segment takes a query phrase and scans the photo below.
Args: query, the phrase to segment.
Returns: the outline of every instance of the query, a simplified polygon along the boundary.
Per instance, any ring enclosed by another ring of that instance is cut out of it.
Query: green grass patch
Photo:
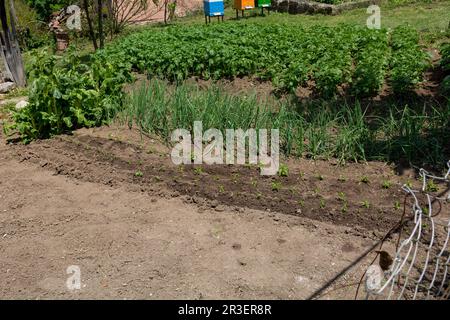
[[[444,163],[450,137],[450,108],[426,108],[416,111],[405,105],[388,105],[387,115],[368,114],[359,103],[333,103],[325,101],[307,106],[300,106],[294,101],[260,101],[253,95],[243,97],[226,94],[219,88],[213,86],[204,90],[195,85],[182,84],[174,86],[160,80],[152,80],[132,90],[127,100],[125,110],[119,117],[131,126],[135,124],[143,131],[160,136],[169,144],[172,130],[183,128],[192,132],[194,121],[203,121],[203,128],[217,128],[225,135],[225,129],[280,129],[280,148],[284,155],[319,159],[338,158],[340,162],[373,160],[394,161],[402,159],[419,165]]]

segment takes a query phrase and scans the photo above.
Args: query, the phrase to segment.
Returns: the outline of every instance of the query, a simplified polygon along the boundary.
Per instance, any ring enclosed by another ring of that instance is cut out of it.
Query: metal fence
[[[406,194],[404,205],[404,213],[399,225],[397,237],[396,252],[391,262],[390,268],[383,270],[378,264],[373,264],[366,270],[365,275],[366,299],[448,299],[450,291],[449,280],[449,271],[450,257],[449,253],[450,237],[450,216],[441,213],[443,201],[450,202],[450,162],[449,160],[447,173],[442,177],[435,176],[421,168],[419,173],[422,180],[422,190],[413,190],[408,184],[402,187]],[[446,186],[444,191],[438,192],[442,185]],[[379,251],[373,262],[378,258],[382,251]],[[358,295],[359,286],[356,294]]]

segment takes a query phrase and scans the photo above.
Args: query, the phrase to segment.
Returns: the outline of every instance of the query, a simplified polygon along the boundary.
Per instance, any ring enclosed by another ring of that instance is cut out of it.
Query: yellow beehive
[[[242,10],[251,9],[255,8],[255,1],[253,0],[234,0],[234,8],[237,10]]]

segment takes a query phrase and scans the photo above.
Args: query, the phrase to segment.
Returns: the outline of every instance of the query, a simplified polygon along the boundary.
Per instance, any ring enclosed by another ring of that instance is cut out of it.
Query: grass
[[[134,89],[129,95],[125,111],[120,114],[120,119],[131,125],[136,124],[145,132],[158,135],[168,143],[173,130],[183,128],[192,131],[194,121],[202,121],[204,130],[211,128],[219,129],[225,135],[225,129],[254,129],[276,128],[280,130],[280,150],[287,156],[294,156],[318,159],[336,158],[342,162],[374,160],[393,161],[406,160],[417,165],[430,164],[438,165],[444,163],[448,154],[448,142],[450,138],[450,108],[446,107],[442,109],[425,107],[416,111],[405,105],[385,105],[381,111],[385,114],[377,114],[380,110],[376,109],[367,114],[359,103],[338,103],[324,102],[305,106],[289,100],[259,100],[255,95],[237,96],[224,93],[213,85],[204,90],[195,85],[185,84],[174,86],[159,80],[151,80]]]

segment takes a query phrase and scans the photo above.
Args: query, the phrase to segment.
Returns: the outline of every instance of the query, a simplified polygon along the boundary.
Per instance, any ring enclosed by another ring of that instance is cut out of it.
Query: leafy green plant
[[[346,194],[343,192],[338,192],[337,199],[343,202],[346,202],[347,198],[346,199]]]
[[[26,0],[26,1],[31,7],[35,9],[39,17],[42,21],[48,21],[50,17],[51,13],[52,13],[59,10],[65,6],[67,6],[73,3],[73,1],[71,0]]]
[[[271,183],[271,187],[272,191],[278,191],[280,190],[282,185],[281,182],[279,182],[275,181]]]
[[[440,64],[442,68],[446,73],[447,75],[442,81],[441,85],[441,89],[444,94],[450,95],[450,43],[444,43],[441,47],[441,54],[442,58],[441,59]]]
[[[360,180],[360,182],[365,183],[363,184],[368,184],[370,181],[368,177],[366,176],[362,176]]]
[[[359,46],[362,48],[356,52],[356,58],[357,64],[353,75],[352,88],[355,93],[359,95],[371,95],[377,93],[381,88],[384,82],[389,63],[389,59],[390,51],[387,33],[383,30],[373,30],[370,33],[362,35],[359,40]]]
[[[371,208],[370,207],[370,204],[368,200],[365,200],[361,202],[361,206],[367,209]]]
[[[426,185],[426,192],[437,192],[439,191],[439,187],[438,186],[433,180],[429,180]]]
[[[382,188],[385,189],[390,189],[392,185],[392,183],[388,180],[384,180],[382,183]]]
[[[141,171],[136,171],[134,175],[136,176],[134,177],[143,177],[143,172]]]
[[[278,171],[278,175],[281,177],[287,177],[289,174],[289,170],[288,166],[284,164],[280,164],[279,170]]]
[[[399,92],[404,92],[410,90],[415,85],[423,80],[423,73],[430,65],[430,57],[419,47],[419,35],[417,31],[405,24],[394,29],[391,37],[392,47],[392,53],[390,61],[391,70],[390,74],[390,78],[394,91]]]
[[[194,172],[196,175],[200,175],[204,172],[203,171],[202,167],[198,167],[194,168]]]
[[[326,207],[325,199],[321,198],[323,199],[320,199],[320,208],[322,209]]]
[[[357,26],[341,25],[333,27],[317,26],[307,28],[277,24],[238,24],[230,22],[226,24],[209,25],[173,26],[162,29],[153,28],[134,33],[118,41],[98,54],[107,57],[112,61],[130,62],[135,69],[145,72],[149,75],[177,81],[193,76],[205,79],[214,79],[255,76],[273,83],[277,91],[294,91],[297,87],[306,85],[309,80],[313,80],[319,93],[325,96],[333,96],[341,85],[350,84],[355,93],[364,95],[377,93],[381,87],[391,66],[391,77],[395,87],[407,87],[419,81],[426,64],[425,56],[418,45],[418,39],[412,36],[408,37],[407,46],[402,45],[397,39],[414,33],[410,27],[402,27],[394,30],[393,41],[395,52],[391,55],[390,41],[386,30],[371,30]],[[414,57],[416,61],[407,61]]]
[[[24,142],[29,142],[34,139],[48,138],[54,135],[59,134],[83,127],[95,127],[106,123],[121,109],[123,98],[122,85],[127,79],[127,75],[117,70],[111,63],[104,61],[93,61],[91,66],[82,63],[79,56],[72,50],[65,57],[60,57],[49,55],[43,50],[35,55],[30,74],[32,81],[29,91],[29,106],[20,110],[14,110],[12,114],[13,122],[5,125],[4,129],[8,136],[17,133]]]

